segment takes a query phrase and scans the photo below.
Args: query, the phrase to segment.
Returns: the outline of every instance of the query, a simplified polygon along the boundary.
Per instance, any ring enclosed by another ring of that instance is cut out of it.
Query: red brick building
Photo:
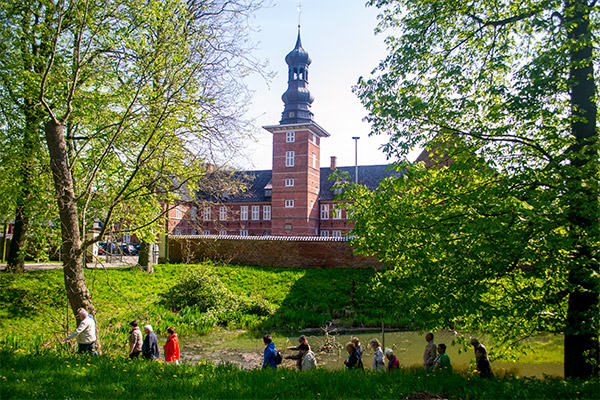
[[[355,181],[355,166],[337,167],[336,158],[332,157],[328,166],[321,168],[320,151],[330,134],[315,122],[310,108],[314,99],[308,89],[309,67],[312,61],[302,46],[299,30],[295,48],[285,58],[288,68],[288,90],[283,94],[284,110],[279,124],[262,127],[272,133],[273,141],[272,170],[250,171],[242,172],[250,187],[243,195],[230,197],[223,201],[196,204],[184,201],[169,212],[169,233],[177,235],[304,236],[343,236],[353,227],[342,208],[336,208],[334,182],[327,178],[336,168],[346,170]],[[399,175],[397,171],[389,170],[387,165],[358,166],[358,182],[374,190],[385,176]]]

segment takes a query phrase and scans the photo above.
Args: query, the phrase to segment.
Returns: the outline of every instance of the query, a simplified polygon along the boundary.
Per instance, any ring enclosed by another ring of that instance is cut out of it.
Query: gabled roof
[[[265,188],[271,188],[272,170],[260,170],[258,171],[244,171],[239,174],[240,180],[248,182],[249,189],[238,195],[232,196],[225,199],[226,202],[266,202],[271,201],[271,197],[265,197]]]
[[[370,190],[375,190],[384,178],[394,176],[401,176],[404,172],[399,172],[391,165],[383,164],[385,165],[380,165],[358,166],[358,177],[359,184],[365,185]],[[319,200],[324,201],[331,201],[336,197],[332,189],[336,181],[327,179],[334,172],[329,167],[321,168],[320,175],[320,189]],[[350,175],[349,182],[355,182],[355,166],[347,166],[345,167],[337,167],[336,169],[347,172]]]

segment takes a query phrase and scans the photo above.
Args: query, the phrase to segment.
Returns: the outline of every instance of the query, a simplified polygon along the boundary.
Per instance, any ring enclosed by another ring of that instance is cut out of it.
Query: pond
[[[234,331],[220,330],[204,336],[190,336],[180,338],[181,354],[183,362],[196,363],[203,360],[209,360],[217,364],[224,362],[234,363],[245,369],[261,367],[264,347],[261,337],[253,336],[243,331]],[[330,335],[328,339],[322,332],[301,333],[295,332],[275,335],[273,339],[277,348],[284,356],[297,353],[293,351],[286,351],[285,347],[298,345],[297,339],[300,334],[305,334],[318,359],[319,365],[329,369],[340,369],[344,367],[343,362],[348,355],[342,347],[354,336],[360,338],[364,351],[363,361],[366,369],[370,369],[373,352],[368,346],[370,339],[376,338],[382,341],[382,331],[355,331]],[[521,356],[519,362],[492,361],[492,369],[496,373],[510,372],[520,376],[531,376],[541,378],[546,375],[563,377],[562,346],[562,335],[545,335],[530,339],[530,343],[535,352]],[[385,346],[393,349],[403,367],[422,365],[422,356],[426,342],[423,335],[413,331],[385,331]],[[452,332],[437,332],[434,340],[436,344],[444,343],[448,346],[447,353],[455,370],[466,370],[474,357],[472,349],[464,351],[462,346],[452,344],[459,334]],[[318,351],[325,342],[339,344],[338,348],[331,352],[322,352]],[[293,368],[296,363],[291,360],[284,360],[283,366]],[[487,344],[482,337],[482,343]]]

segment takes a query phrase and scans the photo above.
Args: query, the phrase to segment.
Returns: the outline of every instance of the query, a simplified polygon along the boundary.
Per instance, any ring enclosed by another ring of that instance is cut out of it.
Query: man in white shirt
[[[90,352],[94,355],[97,354],[94,348],[94,346],[96,339],[96,331],[95,322],[91,315],[83,308],[79,308],[77,311],[80,321],[81,321],[76,330],[64,339],[63,338],[63,343],[75,336],[78,344],[78,353]]]
[[[427,370],[433,365],[436,357],[436,346],[433,340],[433,335],[430,331],[425,337],[427,342],[427,344],[423,355],[424,369]]]

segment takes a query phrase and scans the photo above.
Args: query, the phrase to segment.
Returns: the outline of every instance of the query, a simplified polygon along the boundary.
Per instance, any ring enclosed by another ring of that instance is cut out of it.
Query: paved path
[[[105,268],[124,267],[136,265],[138,260],[138,256],[125,256],[121,257],[113,257],[110,263],[102,261],[91,263],[87,263],[86,268]],[[58,269],[62,269],[63,265],[60,263],[53,262],[55,263],[25,263],[25,270],[37,270]],[[6,268],[6,264],[0,264],[0,270],[4,270]]]

